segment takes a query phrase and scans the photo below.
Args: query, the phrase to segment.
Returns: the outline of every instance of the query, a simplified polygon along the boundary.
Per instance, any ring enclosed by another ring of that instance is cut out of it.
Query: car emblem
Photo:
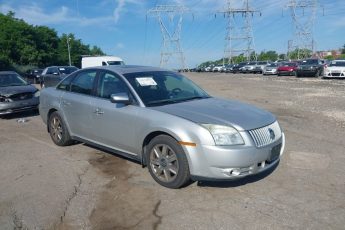
[[[275,135],[274,131],[270,128],[268,130],[270,135],[270,139],[273,140],[275,139]]]

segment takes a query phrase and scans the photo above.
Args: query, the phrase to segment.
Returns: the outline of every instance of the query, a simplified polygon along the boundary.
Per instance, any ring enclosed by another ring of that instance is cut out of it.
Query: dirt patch
[[[161,218],[157,213],[161,201],[154,196],[154,191],[150,189],[131,184],[130,179],[132,176],[129,172],[129,167],[139,167],[141,166],[113,155],[107,154],[100,154],[100,157],[89,161],[91,165],[99,169],[102,174],[110,178],[110,182],[103,187],[96,205],[90,216],[90,221],[93,229],[155,229],[162,222]]]
[[[327,111],[323,112],[324,115],[337,121],[344,122],[345,122],[345,111],[338,110],[334,110],[332,111]]]
[[[328,168],[330,163],[330,158],[328,155],[316,153],[304,152],[290,152],[289,154],[289,158],[287,163],[291,168],[302,169],[319,170]]]

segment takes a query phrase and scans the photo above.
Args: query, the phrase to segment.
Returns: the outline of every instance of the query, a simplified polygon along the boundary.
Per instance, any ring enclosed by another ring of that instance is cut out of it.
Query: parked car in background
[[[256,66],[257,62],[256,61],[252,61],[248,63],[247,64],[240,68],[240,72],[243,73],[253,73],[254,70]]]
[[[229,73],[230,73],[234,70],[233,69],[234,64],[227,64],[226,66],[225,64],[224,71],[224,72]]]
[[[305,59],[307,60],[302,60],[299,64],[296,73],[296,77],[309,76],[318,77],[323,75],[325,60],[317,59]]]
[[[247,62],[241,62],[237,64],[235,64],[232,68],[232,73],[237,73],[241,72],[241,68],[249,63]]]
[[[345,60],[333,60],[326,66],[324,68],[323,78],[345,78]]]
[[[263,68],[263,70],[262,74],[265,75],[275,75],[277,74],[277,70],[279,66],[279,63],[271,63],[267,65]]]
[[[258,61],[252,72],[252,73],[256,74],[254,73],[263,73],[264,68],[271,63],[269,62],[271,61]]]
[[[298,69],[298,64],[295,62],[284,62],[286,63],[282,63],[277,69],[277,75],[280,76],[285,75],[294,76],[296,75],[297,67]]]
[[[29,70],[25,73],[25,77],[28,82],[33,84],[37,84],[40,83],[40,76],[42,73],[43,69],[31,69]]]
[[[35,87],[31,85],[26,81],[17,73],[13,71],[0,71],[0,115],[10,114],[30,110],[34,110],[38,108],[40,91]]]
[[[222,72],[222,71],[224,67],[223,65],[218,65],[214,67],[213,67],[212,71],[215,72]]]
[[[73,66],[51,66],[44,69],[41,75],[41,87],[50,87],[54,86],[58,83],[65,77],[69,74],[74,72],[74,71],[78,70],[78,68]]]
[[[40,114],[47,127],[53,141],[57,145],[62,146],[70,144],[75,140],[81,141],[136,160],[147,166],[151,175],[156,182],[169,188],[180,188],[191,180],[212,180],[217,179],[228,180],[240,178],[259,173],[267,170],[277,165],[284,150],[285,138],[275,116],[268,112],[253,106],[237,101],[213,98],[191,81],[179,73],[153,67],[131,66],[108,66],[96,68],[82,69],[68,76],[55,87],[46,88],[41,91]]]
[[[204,72],[211,72],[213,68],[213,66],[208,66],[204,68]]]

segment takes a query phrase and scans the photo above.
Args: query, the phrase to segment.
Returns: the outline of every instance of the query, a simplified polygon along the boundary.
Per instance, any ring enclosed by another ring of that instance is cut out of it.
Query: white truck
[[[121,58],[113,56],[84,56],[86,57],[82,57],[81,66],[82,68],[93,67],[101,66],[118,65],[123,65],[125,64]]]

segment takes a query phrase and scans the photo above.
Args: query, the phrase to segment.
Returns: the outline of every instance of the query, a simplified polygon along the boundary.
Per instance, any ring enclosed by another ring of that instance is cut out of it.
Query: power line
[[[294,37],[290,43],[290,51],[293,49],[297,50],[297,59],[304,59],[310,57],[310,53],[307,51],[311,50],[313,55],[315,48],[315,42],[313,36],[313,29],[317,11],[318,5],[318,0],[291,0],[287,6],[290,10],[292,19],[294,26]]]
[[[223,13],[227,20],[227,33],[225,39],[224,56],[223,63],[226,57],[231,64],[233,57],[244,53],[245,58],[249,61],[253,59],[257,59],[255,52],[254,39],[253,34],[252,23],[251,18],[257,13],[261,14],[259,11],[252,8],[249,3],[249,0],[242,0],[242,8],[233,8],[234,0],[227,0],[227,6],[225,10],[219,11],[219,13]],[[240,15],[243,22],[237,23],[236,19],[240,19]],[[236,48],[236,43],[237,45],[238,48]],[[254,55],[251,54],[254,53]]]
[[[171,56],[175,55],[179,60],[181,69],[186,69],[186,64],[184,54],[182,49],[180,40],[183,17],[183,13],[189,12],[188,8],[182,5],[158,5],[151,9],[147,11],[147,15],[156,17],[158,21],[162,35],[162,42],[161,53],[160,66],[165,67],[169,61]],[[177,21],[175,19],[177,15]]]

